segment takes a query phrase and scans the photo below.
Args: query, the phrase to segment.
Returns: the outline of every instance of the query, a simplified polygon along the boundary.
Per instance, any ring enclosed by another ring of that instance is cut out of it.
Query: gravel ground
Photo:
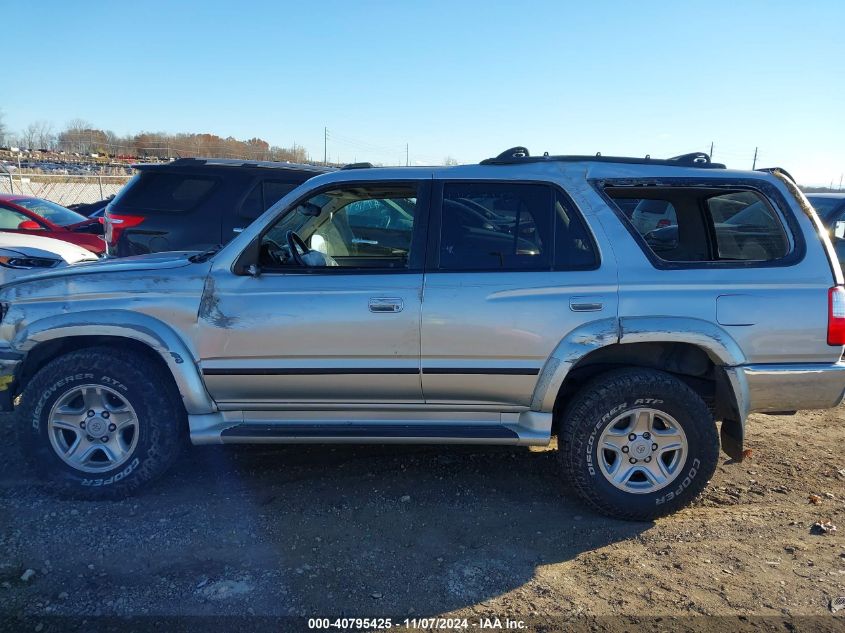
[[[122,616],[181,617],[169,622],[210,630],[212,622],[235,628],[236,616],[269,616],[417,618],[431,616],[522,618],[535,630],[556,630],[568,623],[581,623],[589,630],[623,630],[632,625],[679,629],[693,621],[724,629],[724,621],[687,616],[751,616],[731,624],[763,630],[803,629],[844,630],[845,610],[832,614],[832,601],[845,594],[845,426],[843,409],[784,417],[752,416],[749,426],[750,459],[734,464],[724,457],[704,495],[689,509],[654,523],[616,522],[588,511],[560,482],[553,449],[484,447],[402,447],[308,446],[191,448],[173,472],[140,495],[118,502],[80,502],[53,497],[22,465],[12,438],[12,417],[0,418],[0,625],[7,630],[64,631],[81,622],[88,626]],[[839,531],[823,534],[813,525],[818,521],[840,525]]]

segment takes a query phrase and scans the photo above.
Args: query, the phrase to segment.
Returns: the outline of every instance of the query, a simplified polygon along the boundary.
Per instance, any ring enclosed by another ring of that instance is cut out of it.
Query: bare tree
[[[38,125],[35,123],[31,123],[21,132],[20,137],[21,142],[25,149],[33,149],[37,143],[39,131]]]
[[[454,166],[459,164],[458,161],[451,156],[446,156],[443,161],[443,165],[448,166]]]
[[[54,133],[52,123],[42,120],[34,122],[37,129],[37,144],[39,149],[52,149],[56,138]]]
[[[0,145],[6,146],[7,136],[8,132],[4,120],[4,115],[2,111],[0,111]]]
[[[62,148],[70,152],[88,153],[91,142],[91,136],[89,133],[93,128],[92,124],[81,118],[70,119],[66,125],[65,129],[59,136],[59,143]]]

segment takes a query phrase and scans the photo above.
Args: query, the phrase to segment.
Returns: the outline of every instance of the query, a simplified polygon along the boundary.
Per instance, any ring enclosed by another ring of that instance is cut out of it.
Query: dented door
[[[254,278],[218,271],[208,277],[198,320],[202,371],[211,396],[219,403],[244,408],[264,408],[287,403],[422,402],[419,368],[419,337],[421,274],[358,274],[266,273]]]

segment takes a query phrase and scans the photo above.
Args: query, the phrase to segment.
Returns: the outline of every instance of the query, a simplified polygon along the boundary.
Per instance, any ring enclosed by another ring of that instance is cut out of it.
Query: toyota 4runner
[[[645,520],[685,507],[706,485],[722,451],[741,461],[746,420],[750,412],[780,413],[838,406],[845,390],[845,294],[842,272],[818,218],[786,172],[731,171],[700,153],[667,160],[580,156],[531,156],[520,147],[477,165],[437,168],[360,168],[319,175],[293,190],[218,252],[165,253],[79,265],[6,284],[0,291],[0,394],[4,410],[16,409],[21,447],[42,478],[57,489],[89,498],[128,495],[169,468],[188,437],[193,444],[310,442],[435,443],[546,445],[556,435],[563,476],[582,498],[602,513]],[[638,230],[628,214],[643,201],[672,208],[670,224]]]

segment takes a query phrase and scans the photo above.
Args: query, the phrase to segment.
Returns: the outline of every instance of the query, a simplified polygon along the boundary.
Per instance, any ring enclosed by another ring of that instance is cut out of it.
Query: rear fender
[[[731,455],[741,450],[745,422],[749,411],[749,396],[747,380],[741,371],[736,371],[735,367],[745,363],[746,359],[739,345],[725,330],[709,321],[691,318],[654,316],[650,317],[624,317],[618,320],[612,318],[594,321],[575,329],[560,341],[542,369],[532,398],[531,409],[543,412],[553,412],[556,399],[570,370],[590,353],[606,345],[654,342],[681,342],[698,346],[706,352],[713,363],[723,369],[727,380],[718,387],[728,396],[732,396],[736,420],[723,420],[723,429],[730,437],[734,446]]]

